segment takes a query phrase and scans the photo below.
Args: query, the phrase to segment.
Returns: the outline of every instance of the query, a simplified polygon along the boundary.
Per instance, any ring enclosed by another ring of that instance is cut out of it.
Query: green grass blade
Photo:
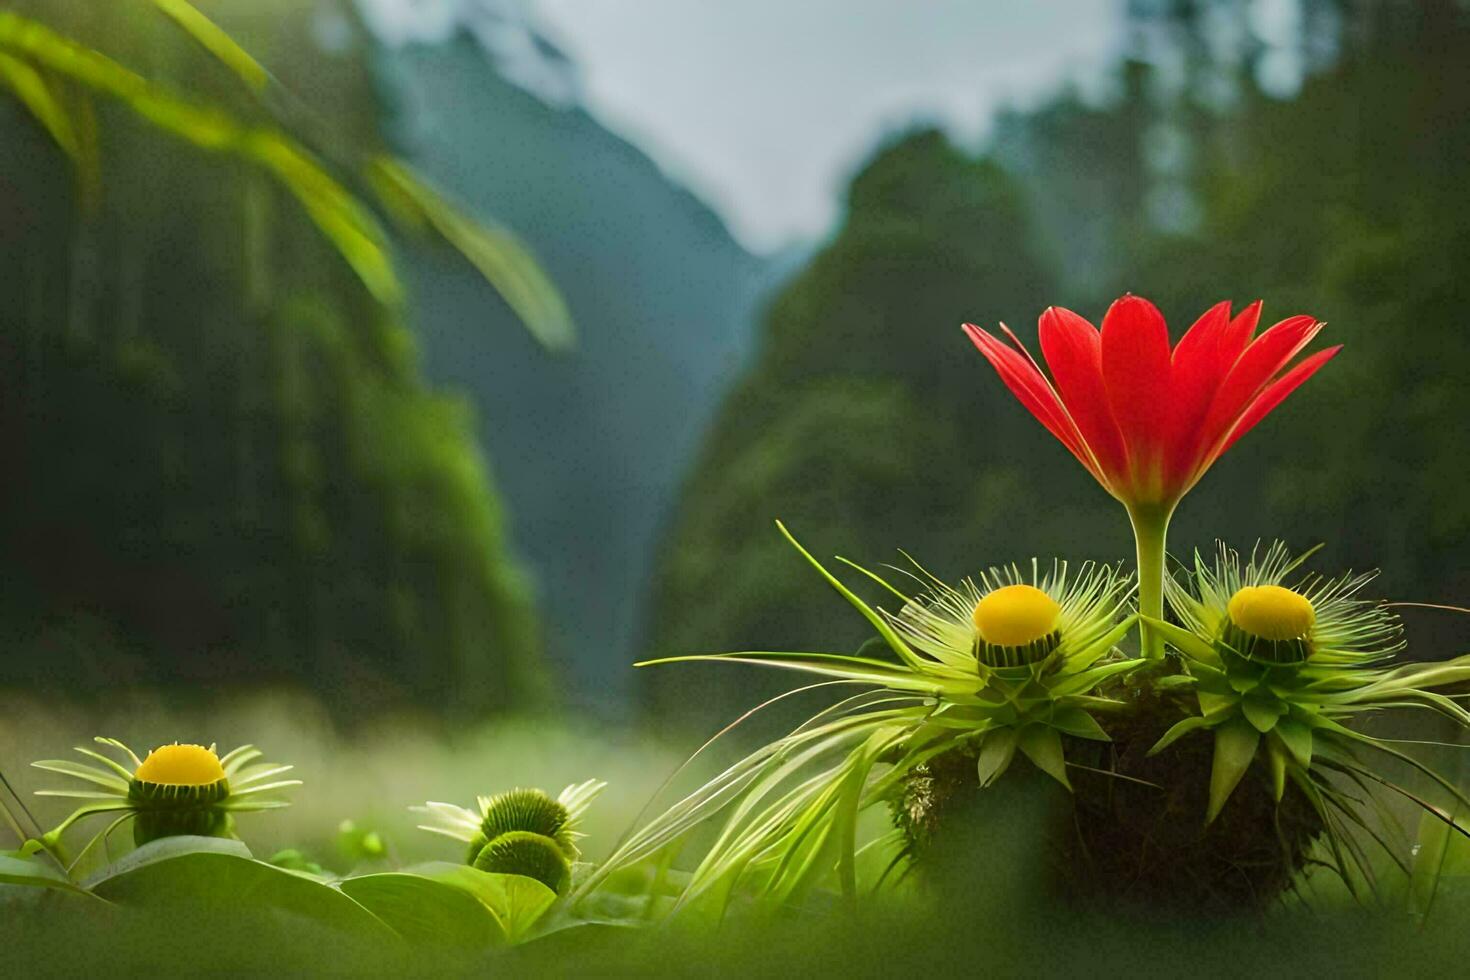
[[[779,531],[787,540],[822,576],[829,584],[863,615],[905,663],[917,670],[928,670],[932,665],[917,655],[895,631],[886,619],[844,585],[796,540],[782,522],[776,521]]]
[[[430,228],[471,263],[508,304],[535,338],[550,351],[564,351],[575,347],[576,330],[564,299],[524,243],[509,231],[472,219],[463,208],[452,204],[405,162],[385,154],[372,154],[345,164],[349,169],[360,170],[366,182],[389,212],[411,227]],[[290,123],[305,115],[293,94],[285,90],[249,52],[187,0],[149,0],[153,5],[240,79],[282,125],[295,129]],[[312,213],[313,220],[340,248],[353,249],[360,247],[349,227],[340,227],[330,214]],[[283,104],[298,108],[282,118]],[[302,203],[312,212],[310,200],[303,198]],[[351,260],[358,269],[362,257]]]
[[[376,156],[367,164],[368,183],[393,212],[434,229],[444,240],[468,260],[500,294],[536,339],[551,351],[568,351],[576,346],[576,330],[566,302],[524,243],[506,229],[490,226],[469,217],[462,208],[452,204],[406,163],[388,156]]]
[[[730,662],[775,667],[920,693],[935,694],[943,693],[970,694],[980,685],[976,677],[948,678],[898,669],[889,663],[841,654],[818,654],[751,651],[725,654],[702,654],[671,657],[634,664],[639,667],[682,662]]]
[[[228,68],[250,88],[258,93],[264,90],[271,80],[270,74],[226,32],[186,0],[150,0],[153,6],[171,20],[203,48]]]
[[[286,133],[268,128],[246,126],[216,108],[195,105],[150,82],[98,52],[82,46],[36,22],[12,13],[0,11],[0,46],[116,100],[157,127],[205,151],[235,156],[270,172],[296,198],[320,232],[330,241],[370,293],[384,305],[397,306],[403,294],[391,261],[385,235],[368,210]]]
[[[9,89],[51,137],[60,149],[75,161],[80,160],[81,152],[76,132],[69,115],[57,99],[41,74],[28,64],[8,54],[0,53],[0,84]]]

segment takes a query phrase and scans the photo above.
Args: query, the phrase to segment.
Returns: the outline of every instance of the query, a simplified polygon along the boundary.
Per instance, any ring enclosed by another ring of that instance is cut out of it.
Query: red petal
[[[1201,449],[1200,428],[1214,396],[1231,365],[1220,361],[1220,352],[1223,336],[1231,326],[1230,303],[1224,300],[1207,310],[1186,333],[1174,350],[1171,362],[1170,397],[1172,420],[1166,443],[1166,480],[1173,481],[1186,478],[1194,471]]]
[[[1114,479],[1125,477],[1126,455],[1120,433],[1110,411],[1103,380],[1099,333],[1096,328],[1084,318],[1067,309],[1049,307],[1041,316],[1039,326],[1041,348],[1062,400],[1085,441],[1097,458],[1099,466]]]
[[[1227,450],[1241,437],[1284,401],[1288,396],[1341,350],[1341,344],[1318,352],[1305,359],[1268,387],[1246,410],[1222,446],[1217,456]]]
[[[1263,302],[1257,300],[1236,315],[1222,335],[1218,355],[1222,368],[1222,376],[1227,373],[1250,343],[1258,324]]]
[[[1217,445],[1226,433],[1232,430],[1239,417],[1262,390],[1322,328],[1311,316],[1295,316],[1279,322],[1256,339],[1240,357],[1218,390],[1202,427],[1202,446],[1209,447]]]
[[[964,324],[963,328],[972,341],[992,365],[1013,395],[1107,488],[1108,482],[1092,463],[1080,434],[1050,384],[1030,359],[1005,345],[985,331],[971,324]]]
[[[1114,302],[1105,316],[1101,333],[1101,358],[1104,381],[1112,414],[1127,449],[1128,465],[1135,479],[1147,478],[1149,469],[1157,464],[1159,451],[1169,418],[1170,349],[1167,328],[1163,317],[1153,304],[1142,298],[1129,295]]]

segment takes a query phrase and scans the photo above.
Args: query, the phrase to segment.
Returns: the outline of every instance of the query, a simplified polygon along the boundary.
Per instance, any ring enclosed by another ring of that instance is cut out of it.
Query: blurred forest
[[[1304,311],[1329,322],[1325,342],[1347,344],[1346,354],[1213,470],[1177,514],[1170,549],[1178,556],[1220,537],[1238,546],[1278,536],[1299,547],[1326,541],[1320,567],[1382,567],[1381,595],[1463,604],[1470,582],[1462,557],[1470,530],[1469,344],[1463,321],[1470,285],[1455,265],[1470,249],[1470,200],[1464,182],[1470,151],[1470,9],[1452,0],[1296,0],[1294,31],[1266,30],[1257,4],[1234,0],[1135,0],[1128,5],[1129,48],[1103,98],[1068,90],[1038,109],[1004,115],[984,153],[971,155],[934,130],[893,137],[852,180],[841,229],[770,304],[761,326],[756,364],[727,401],[692,477],[667,544],[647,629],[651,656],[736,649],[851,651],[867,632],[770,528],[777,516],[818,556],[839,553],[865,564],[898,562],[901,547],[948,580],[1031,555],[1117,560],[1132,553],[1124,515],[1008,393],[958,330],[960,322],[1010,323],[1035,351],[1035,317],[1049,304],[1068,306],[1098,322],[1109,301],[1128,290],[1159,302],[1176,336],[1214,301],[1266,299],[1266,322]],[[644,675],[649,709],[701,730],[791,684],[788,676],[716,665],[680,665]],[[1413,634],[1421,659],[1452,653],[1432,630]]]
[[[533,248],[583,330],[574,348],[552,352],[475,266],[406,240],[394,243],[408,304],[379,303],[267,173],[171,139],[120,107],[50,77],[84,121],[101,170],[78,175],[43,127],[8,99],[0,103],[0,291],[8,471],[0,629],[11,655],[0,661],[0,686],[72,695],[187,684],[308,687],[348,718],[410,704],[478,711],[545,705],[545,694],[615,713],[627,705],[634,640],[658,533],[705,424],[741,363],[766,265],[739,247],[710,209],[576,105],[577,70],[510,5],[463,3],[447,39],[401,45],[381,40],[349,0],[203,0],[198,4],[279,79],[263,106],[303,120],[327,157],[397,152],[474,215],[510,229]],[[272,121],[220,64],[147,1],[27,0],[14,10],[99,50],[200,104],[221,104],[251,122]],[[500,463],[492,482],[482,446]]]
[[[477,217],[499,220],[526,240],[562,291],[580,332],[577,350],[550,354],[517,325],[515,311],[465,262],[398,242],[409,303],[374,298],[289,194],[254,167],[179,144],[115,104],[57,79],[99,170],[78,170],[13,98],[0,98],[0,636],[0,685],[36,694],[106,695],[119,688],[303,686],[345,715],[415,704],[485,713],[560,696],[605,715],[621,709],[634,682],[648,715],[705,730],[790,679],[718,666],[627,671],[637,657],[738,648],[851,650],[866,633],[773,531],[779,517],[814,551],[879,565],[906,549],[945,579],[1032,555],[1113,560],[1132,554],[1123,514],[1012,399],[957,327],[1003,320],[1033,341],[1035,316],[1055,302],[1097,319],[1114,296],[1132,290],[1158,301],[1177,333],[1217,299],[1266,299],[1268,320],[1309,311],[1349,350],[1212,471],[1175,518],[1173,550],[1282,536],[1298,547],[1326,541],[1322,567],[1383,567],[1383,594],[1463,603],[1470,581],[1458,559],[1470,531],[1465,410],[1470,364],[1460,313],[1470,289],[1454,264],[1470,247],[1470,12],[1457,0],[1134,0],[1126,4],[1127,49],[1104,81],[1000,117],[983,147],[964,147],[934,128],[891,133],[850,181],[842,225],[809,256],[759,259],[741,249],[711,210],[579,106],[575,65],[513,15],[476,4],[443,43],[386,46],[345,0],[201,0],[199,5],[267,66],[345,146],[402,154]],[[5,10],[33,17],[203,101],[260,113],[229,72],[142,0],[14,0]]]
[[[255,167],[179,145],[116,104],[61,84],[100,170],[78,177],[44,131],[8,100],[0,104],[0,370],[5,468],[0,522],[5,587],[0,591],[1,681],[45,693],[83,694],[187,683],[207,692],[241,682],[305,684],[337,706],[361,712],[411,699],[476,709],[536,701],[547,692],[531,590],[507,546],[504,515],[482,458],[468,405],[426,387],[402,310],[370,296],[286,192]],[[208,6],[237,38],[330,122],[333,139],[370,148],[381,145],[372,79],[362,60],[322,58],[311,38],[309,8],[274,0]],[[28,0],[13,8],[203,101],[254,111],[227,70],[147,4]]]
[[[430,377],[464,391],[479,410],[480,432],[494,457],[516,550],[535,577],[547,656],[567,701],[608,716],[630,702],[638,625],[661,533],[691,460],[724,392],[742,368],[768,266],[737,244],[715,214],[638,150],[566,100],[578,85],[575,65],[512,19],[483,12],[444,44],[410,46],[377,55],[387,101],[387,130],[400,150],[455,197],[511,226],[533,247],[565,298],[580,328],[576,350],[549,358],[470,268],[422,254],[409,256],[415,294],[414,319]]]

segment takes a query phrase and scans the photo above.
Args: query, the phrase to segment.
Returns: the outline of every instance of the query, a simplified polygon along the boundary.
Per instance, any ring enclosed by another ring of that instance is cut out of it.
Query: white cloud
[[[1032,100],[1068,77],[1085,76],[1104,64],[1119,42],[1120,0],[578,0],[510,0],[529,9],[542,30],[577,63],[588,110],[637,145],[719,210],[739,238],[756,251],[826,234],[836,216],[844,179],[884,132],[919,119],[944,123],[963,137],[978,137],[993,111],[1011,101]],[[384,29],[406,34],[438,31],[453,0],[359,0]]]

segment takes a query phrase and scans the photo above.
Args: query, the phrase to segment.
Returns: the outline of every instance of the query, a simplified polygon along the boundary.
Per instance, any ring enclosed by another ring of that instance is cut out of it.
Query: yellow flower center
[[[212,749],[192,744],[173,744],[159,747],[152,751],[134,773],[134,779],[157,784],[184,786],[201,786],[210,785],[224,778],[225,773],[218,757]]]
[[[1019,647],[1041,640],[1053,632],[1061,611],[1059,604],[1044,591],[1029,585],[1015,584],[992,591],[980,599],[972,614],[974,624],[982,639],[992,645],[1006,647]]]
[[[1230,600],[1227,608],[1230,619],[1241,630],[1258,638],[1278,642],[1306,637],[1315,623],[1315,611],[1311,602],[1298,592],[1276,585],[1242,587]]]

